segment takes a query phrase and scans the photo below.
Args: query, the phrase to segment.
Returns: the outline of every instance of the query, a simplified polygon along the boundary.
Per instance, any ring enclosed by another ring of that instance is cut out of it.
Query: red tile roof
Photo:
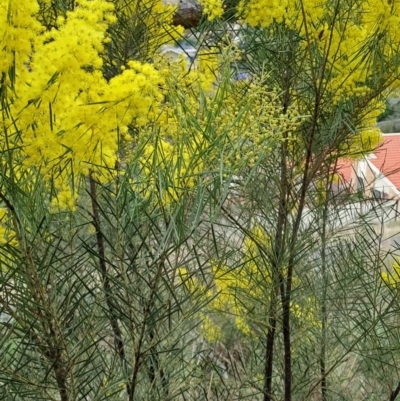
[[[373,154],[376,158],[372,157],[369,160],[372,164],[380,170],[384,176],[385,176],[395,185],[398,190],[400,190],[400,133],[395,134],[384,134],[383,137],[384,138],[383,142]]]
[[[341,184],[350,183],[351,181],[353,168],[353,161],[349,159],[340,159],[337,161],[336,168],[336,172],[340,177]]]

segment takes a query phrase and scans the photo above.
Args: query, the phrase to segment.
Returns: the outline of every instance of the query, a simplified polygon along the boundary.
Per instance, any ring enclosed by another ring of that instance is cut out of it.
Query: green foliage
[[[163,58],[157,53],[161,44],[181,38],[182,30],[170,24],[175,9],[152,0],[43,1],[26,5],[9,0],[0,0],[2,47],[1,75],[0,191],[0,399],[11,400],[265,400],[332,400],[395,399],[400,390],[398,371],[399,324],[398,264],[382,275],[383,267],[391,256],[371,215],[384,212],[384,205],[377,205],[370,213],[353,216],[361,194],[341,193],[335,168],[343,157],[357,159],[371,152],[381,140],[375,124],[388,91],[397,85],[399,58],[397,35],[383,17],[397,22],[397,6],[376,8],[377,1],[287,1],[263,14],[254,1],[229,2],[224,14],[222,1],[202,1],[207,14],[194,34],[200,49],[193,62]],[[230,28],[238,9],[247,24],[238,25],[239,51]],[[244,80],[235,81],[236,67],[247,74]]]

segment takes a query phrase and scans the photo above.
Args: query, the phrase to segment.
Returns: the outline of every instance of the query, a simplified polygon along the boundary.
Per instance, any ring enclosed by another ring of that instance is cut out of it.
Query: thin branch
[[[399,393],[400,393],[400,382],[399,382],[395,390],[391,391],[391,392],[390,396],[389,401],[394,401]]]
[[[109,317],[114,336],[114,341],[117,352],[124,367],[125,367],[126,359],[125,350],[122,332],[120,328],[113,299],[110,280],[108,276],[106,260],[105,255],[104,236],[101,230],[101,224],[99,210],[99,206],[97,200],[96,187],[96,183],[91,172],[89,176],[90,188],[90,194],[92,206],[92,212],[93,220],[92,222],[95,228],[100,269],[102,277],[102,281],[104,289],[106,301],[109,313]],[[126,382],[126,388],[128,395],[131,394],[132,390],[130,383]]]

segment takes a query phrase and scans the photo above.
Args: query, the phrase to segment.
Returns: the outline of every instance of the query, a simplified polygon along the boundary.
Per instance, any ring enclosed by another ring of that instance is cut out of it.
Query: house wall
[[[365,182],[365,192],[364,192],[367,197],[373,197],[373,192],[375,188],[376,182],[376,177],[374,172],[371,167],[371,164],[367,161],[369,160],[365,160],[364,163],[364,169],[363,173]]]
[[[366,160],[365,177],[366,181],[365,194],[369,197],[373,197],[374,195],[373,191],[376,190],[386,194],[388,199],[400,199],[400,193],[392,182],[385,176],[367,159]]]
[[[357,191],[357,173],[359,169],[359,161],[356,160],[352,162],[351,175],[349,186],[350,185],[351,192],[353,192],[353,193]]]

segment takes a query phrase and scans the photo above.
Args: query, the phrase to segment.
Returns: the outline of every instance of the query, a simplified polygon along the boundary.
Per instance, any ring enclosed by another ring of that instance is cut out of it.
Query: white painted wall
[[[400,196],[400,192],[390,180],[380,172],[380,170],[368,160],[365,161],[368,163],[368,166],[374,174],[375,175],[374,188],[375,189],[386,193],[390,196]]]

